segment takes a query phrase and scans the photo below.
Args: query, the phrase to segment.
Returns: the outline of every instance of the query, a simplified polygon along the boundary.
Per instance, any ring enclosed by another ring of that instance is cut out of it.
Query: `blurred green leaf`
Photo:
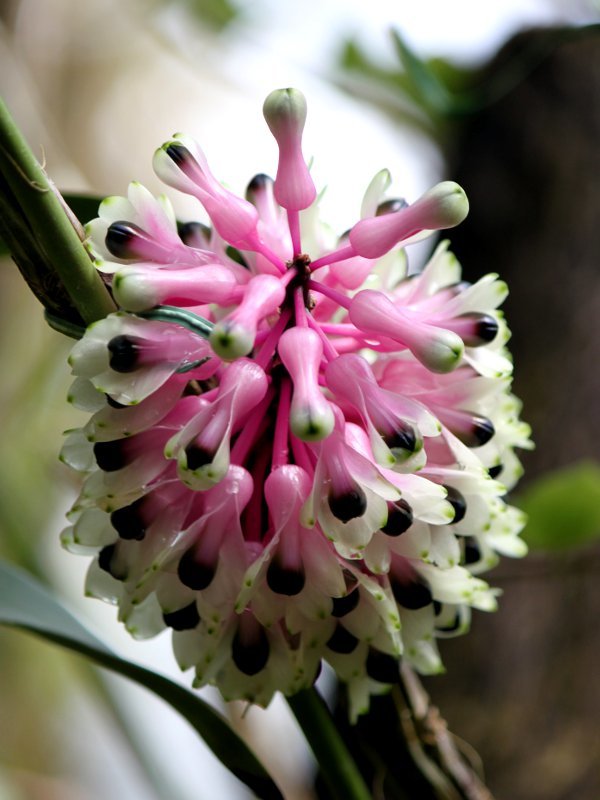
[[[176,710],[189,722],[223,764],[261,798],[268,800],[284,800],[279,789],[253,753],[231,728],[225,719],[208,704],[196,695],[165,677],[119,657],[63,607],[52,593],[22,570],[5,563],[0,563],[0,624],[32,632],[44,638],[88,657],[97,664],[132,680],[155,693]]]
[[[438,78],[426,62],[417,56],[397,30],[392,30],[392,37],[397,56],[408,80],[407,87],[407,92],[417,104],[422,104],[430,113],[442,116],[448,115],[453,112],[454,101],[453,96]]]
[[[524,533],[524,538],[533,549],[550,549],[573,548],[600,536],[600,464],[591,461],[579,463],[543,476],[516,499],[516,504],[528,514],[529,520]]]
[[[556,49],[564,43],[576,38],[600,35],[600,25],[566,26],[542,29],[533,36],[526,30],[510,41],[488,65],[464,67],[441,58],[423,59],[412,49],[399,31],[393,28],[391,34],[398,64],[389,67],[371,58],[356,40],[348,40],[340,52],[339,62],[346,75],[340,82],[347,90],[382,109],[387,113],[432,135],[444,146],[451,146],[453,140],[449,132],[449,124],[459,122],[465,117],[476,114],[499,100],[514,89]]]
[[[238,9],[228,0],[179,0],[189,8],[190,12],[196,16],[201,21],[207,24],[217,31],[219,31],[226,27],[238,14]]]

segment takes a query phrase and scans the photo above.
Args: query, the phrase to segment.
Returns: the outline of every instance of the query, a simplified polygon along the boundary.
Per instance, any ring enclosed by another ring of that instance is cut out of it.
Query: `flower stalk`
[[[312,687],[287,698],[288,703],[306,738],[317,760],[324,779],[334,800],[369,800],[373,796],[365,784],[362,777],[343,740],[340,736],[326,704],[316,689]]]
[[[35,244],[66,290],[73,305],[88,324],[104,317],[116,308],[89,256],[62,200],[43,169],[34,156],[0,97],[0,172],[19,206],[22,216],[33,233]]]

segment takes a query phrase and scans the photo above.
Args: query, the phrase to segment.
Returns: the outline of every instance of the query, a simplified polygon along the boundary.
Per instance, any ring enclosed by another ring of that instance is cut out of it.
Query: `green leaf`
[[[287,702],[295,716],[319,764],[322,776],[334,800],[368,800],[372,797],[354,760],[326,704],[316,689],[312,687],[287,698]]]
[[[283,800],[283,796],[265,769],[252,752],[230,727],[226,720],[208,704],[190,691],[159,674],[119,657],[70,613],[51,592],[23,571],[11,565],[0,562],[0,624],[32,632],[42,637],[88,657],[97,664],[132,680],[152,691],[179,712],[193,727],[223,764],[261,798],[268,800]]]
[[[576,547],[600,536],[600,464],[587,460],[547,474],[540,478],[515,500],[515,503],[527,513],[529,520],[524,532],[524,538],[532,548],[543,549],[556,549]]]
[[[409,80],[407,90],[416,102],[420,103],[432,113],[442,116],[447,115],[452,108],[453,103],[452,96],[430,68],[426,62],[420,59],[417,55],[408,45],[397,29],[392,31],[392,38],[398,58]]]
[[[238,8],[228,0],[179,0],[189,8],[191,13],[197,17],[201,22],[205,23],[217,31],[221,31],[223,29],[238,16]]]

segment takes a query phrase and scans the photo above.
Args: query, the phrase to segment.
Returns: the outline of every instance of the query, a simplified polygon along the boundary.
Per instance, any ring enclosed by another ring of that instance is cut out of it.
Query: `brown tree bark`
[[[470,280],[487,271],[499,272],[512,289],[505,309],[513,335],[511,346],[515,359],[515,392],[524,400],[524,417],[532,424],[537,450],[525,456],[526,481],[545,471],[585,458],[600,458],[600,30],[591,30],[557,47],[525,80],[499,101],[466,121],[459,136],[451,175],[465,188],[472,204],[468,221],[451,233],[452,244]],[[552,556],[534,555],[521,562],[504,561],[489,580],[505,589],[497,615],[477,615],[470,635],[441,645],[448,676],[426,684],[454,730],[477,747],[486,768],[487,781],[498,800],[596,800],[600,795],[600,636],[597,623],[600,613],[600,549],[597,545],[579,553]],[[523,44],[547,35],[545,31],[531,31],[514,38],[487,68],[496,72]]]

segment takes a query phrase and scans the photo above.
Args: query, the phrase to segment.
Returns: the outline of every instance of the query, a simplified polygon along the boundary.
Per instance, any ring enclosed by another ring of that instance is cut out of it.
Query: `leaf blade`
[[[282,794],[264,767],[248,747],[230,727],[226,720],[207,703],[190,691],[160,674],[120,657],[91,632],[57,600],[51,592],[23,571],[0,561],[0,624],[30,632],[89,658],[99,665],[138,683],[162,698],[187,720],[224,765],[260,797],[266,800],[283,800]]]
[[[515,499],[516,504],[528,515],[528,523],[524,532],[524,538],[531,547],[543,550],[572,548],[586,543],[600,536],[600,465],[593,461],[583,461],[558,470],[545,474],[532,484]]]

